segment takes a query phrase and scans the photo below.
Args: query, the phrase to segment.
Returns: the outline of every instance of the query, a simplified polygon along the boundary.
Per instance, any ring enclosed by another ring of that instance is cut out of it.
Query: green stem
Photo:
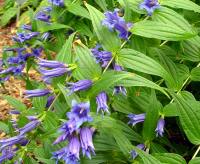
[[[164,42],[160,44],[160,47],[166,44],[168,41],[164,41]]]
[[[199,145],[193,156],[192,155],[192,159],[194,159],[196,157],[200,150],[200,146]]]
[[[107,65],[103,72],[103,75],[109,67],[113,60],[114,60],[115,56],[114,55]]]
[[[48,111],[50,111],[52,108],[54,104],[60,95],[60,91],[55,98],[52,103],[47,110]]]
[[[178,95],[181,91],[186,85],[190,79],[190,75],[189,75],[182,85],[181,87],[177,92]],[[171,104],[174,100],[174,97],[170,102]],[[200,67],[200,62],[199,64],[195,67]]]

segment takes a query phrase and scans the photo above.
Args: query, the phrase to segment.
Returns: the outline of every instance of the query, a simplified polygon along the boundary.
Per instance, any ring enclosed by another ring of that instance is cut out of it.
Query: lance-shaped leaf
[[[136,147],[134,147],[134,151],[135,149],[137,153],[138,153],[142,160],[144,164],[162,164],[159,160],[152,156],[153,155],[148,154],[145,152],[141,150]]]
[[[74,76],[78,79],[91,79],[98,78],[101,74],[101,68],[99,64],[97,64],[93,55],[90,50],[86,46],[81,43],[82,44],[76,44],[75,47],[76,58],[77,64],[77,68],[74,72]]]
[[[189,10],[194,11],[200,13],[200,6],[196,4],[190,0],[162,0],[161,3],[161,5],[166,6],[168,6],[174,8]]]
[[[125,72],[107,71],[106,73],[102,75],[102,77],[98,80],[97,80],[93,86],[89,91],[90,91],[89,94],[90,96],[98,94],[101,91],[106,90],[110,87],[117,86],[126,86],[124,87],[140,86],[147,87],[159,90],[160,91],[166,95],[167,95],[163,88],[151,81],[143,77],[136,74]]]
[[[180,121],[184,131],[187,137],[191,143],[198,145],[200,144],[200,132],[199,134],[200,128],[200,113],[200,106],[199,102],[192,100],[187,101],[185,98],[180,95],[177,95],[172,93],[172,95],[175,99],[176,105],[177,105],[177,109],[179,114]]]
[[[154,21],[150,21],[146,20],[147,21],[141,21],[137,23],[136,22],[131,30],[131,31],[133,34],[149,38],[153,38],[158,39],[170,41],[176,41],[188,39],[195,36],[196,34],[196,32],[192,31],[186,31],[181,28],[176,26],[169,23],[158,22]]]
[[[177,154],[171,153],[155,153],[157,154],[152,155],[163,163],[176,164],[186,164],[186,163],[185,159],[181,156]]]
[[[156,75],[161,77],[165,79],[170,85],[171,86],[176,86],[176,83],[173,78],[158,62],[151,58],[137,51],[130,49],[122,49],[119,54],[118,57],[118,61],[122,66],[126,68],[130,68],[137,71],[153,75]]]
[[[61,62],[68,64],[72,63],[73,59],[72,52],[72,47],[73,41],[75,34],[76,33],[70,35],[70,36],[66,41],[59,53],[57,54],[56,59]]]

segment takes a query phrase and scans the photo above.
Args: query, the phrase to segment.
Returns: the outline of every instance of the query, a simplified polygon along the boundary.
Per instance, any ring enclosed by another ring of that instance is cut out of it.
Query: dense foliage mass
[[[41,163],[92,164],[133,163],[156,164],[167,163],[171,164],[200,163],[198,155],[200,148],[200,108],[199,97],[200,65],[200,38],[199,34],[200,22],[200,8],[198,0],[91,0],[84,1],[77,0],[46,0],[36,1],[17,1],[18,5],[6,0],[8,7],[3,10],[15,8],[14,13],[5,13],[2,17],[1,23],[5,26],[20,8],[23,13],[18,21],[20,27],[13,38],[14,46],[5,48],[0,63],[0,80],[1,86],[12,77],[24,80],[26,84],[25,97],[30,99],[32,103],[30,108],[18,100],[6,95],[3,97],[14,107],[10,111],[10,119],[0,123],[0,130],[6,132],[7,136],[0,140],[0,163],[19,163],[30,164]],[[36,70],[41,76],[41,80],[33,81],[29,76],[29,70]]]

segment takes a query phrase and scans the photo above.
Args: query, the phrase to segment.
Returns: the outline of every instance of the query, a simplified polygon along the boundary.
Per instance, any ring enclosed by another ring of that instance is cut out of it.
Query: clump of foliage
[[[30,19],[30,24],[22,24],[13,38],[15,45],[11,47],[5,47],[2,60],[0,62],[0,82],[3,88],[5,82],[12,76],[25,81],[26,85],[25,97],[31,100],[32,106],[28,108],[21,102],[9,96],[3,96],[13,107],[10,112],[10,119],[5,122],[0,122],[1,130],[7,132],[8,136],[0,141],[0,163],[59,163],[74,164],[81,163],[85,164],[96,163],[133,163],[156,164],[166,163],[175,164],[183,164],[187,162],[191,164],[200,162],[198,155],[200,148],[200,108],[198,86],[200,79],[200,50],[199,19],[200,8],[198,1],[182,0],[93,0],[84,1],[76,0],[43,0],[36,9],[29,7],[26,16]],[[32,81],[28,73],[32,68],[41,75],[41,80]]]

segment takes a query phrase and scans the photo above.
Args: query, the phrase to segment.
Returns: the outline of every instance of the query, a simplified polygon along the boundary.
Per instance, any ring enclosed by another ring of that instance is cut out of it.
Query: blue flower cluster
[[[9,138],[5,139],[1,139],[0,142],[0,150],[1,154],[0,159],[0,163],[1,163],[7,160],[11,160],[15,155],[18,149],[18,145],[21,146],[26,146],[29,142],[29,141],[26,136],[27,133],[31,131],[37,127],[41,124],[41,120],[40,122],[36,117],[35,119],[31,119],[30,122],[23,127],[19,128],[18,127],[16,124],[16,120],[11,120],[11,122],[13,125],[13,127],[18,134],[19,135]],[[20,112],[15,110],[16,111],[11,111],[11,115],[16,115],[20,114]],[[32,118],[31,116],[30,118]]]
[[[0,68],[0,83],[2,83],[9,79],[10,76],[12,75],[17,76],[21,75],[24,68],[27,60],[30,58],[32,58],[40,56],[42,51],[42,50],[41,46],[40,48],[31,49],[32,53],[26,52],[26,48],[9,48],[4,50],[7,51],[12,51],[12,52],[17,55],[12,57],[7,58],[8,68],[4,68],[3,66],[3,62],[0,63],[2,63]]]
[[[72,107],[71,112],[67,112],[67,117],[69,120],[62,125],[59,131],[63,133],[54,141],[54,144],[57,144],[63,141],[68,140],[68,145],[60,150],[57,151],[53,153],[53,159],[54,157],[57,161],[60,160],[64,160],[66,164],[75,164],[79,163],[79,157],[80,149],[82,149],[82,154],[88,156],[86,157],[91,158],[91,152],[95,155],[93,142],[92,137],[94,130],[93,128],[86,127],[82,127],[83,124],[87,122],[91,122],[93,120],[91,116],[89,115],[90,109],[90,103],[88,102],[77,103],[74,99],[72,102]]]
[[[118,13],[119,11],[119,9],[116,9],[112,12],[109,11],[105,12],[105,18],[102,22],[102,25],[106,26],[111,31],[113,31],[114,28],[119,34],[118,36],[123,39],[128,40],[128,36],[129,37],[131,33],[129,31],[133,25],[131,24],[133,23],[126,23],[126,22],[123,17],[120,17]]]

